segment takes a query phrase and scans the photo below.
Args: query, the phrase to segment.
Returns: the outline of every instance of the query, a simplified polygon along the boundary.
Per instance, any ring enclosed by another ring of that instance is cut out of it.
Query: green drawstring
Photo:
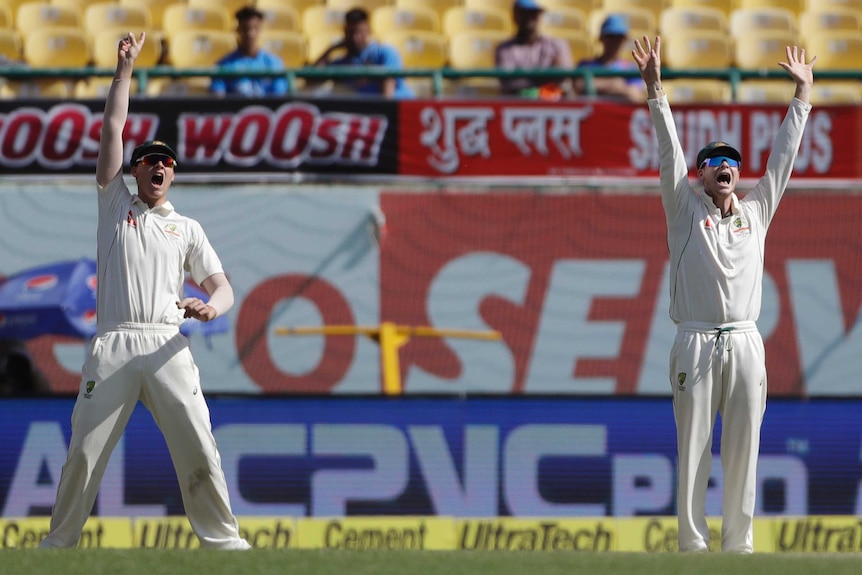
[[[721,339],[722,335],[729,334],[736,329],[733,327],[715,327],[716,335],[715,349],[717,350],[721,343]],[[732,350],[732,344],[728,338],[729,344],[726,349],[728,350]]]

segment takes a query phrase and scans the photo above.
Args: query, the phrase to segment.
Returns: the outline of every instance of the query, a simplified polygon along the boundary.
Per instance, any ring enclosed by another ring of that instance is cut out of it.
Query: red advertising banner
[[[405,101],[400,104],[399,135],[399,174],[415,176],[574,176],[582,175],[657,176],[659,155],[648,106],[597,102],[555,103],[508,101]],[[787,108],[779,105],[743,105],[709,106],[680,105],[673,108],[681,143],[692,166],[699,149],[709,141],[722,140],[736,144],[743,155],[744,177],[757,177],[762,174],[773,139]],[[859,160],[862,108],[855,106],[814,107],[809,119],[793,175],[800,178],[862,178],[862,164]]]
[[[381,256],[381,318],[401,324],[500,331],[503,342],[468,342],[451,339],[414,338],[401,349],[401,365],[406,393],[462,392],[584,394],[669,394],[667,361],[675,330],[668,317],[667,251],[665,222],[659,197],[588,194],[548,196],[519,193],[475,194],[445,194],[385,193],[380,201],[388,223]],[[765,339],[770,395],[858,395],[862,390],[858,379],[862,331],[858,316],[862,302],[862,244],[856,221],[862,199],[818,193],[785,196],[767,237],[763,305],[758,324]]]

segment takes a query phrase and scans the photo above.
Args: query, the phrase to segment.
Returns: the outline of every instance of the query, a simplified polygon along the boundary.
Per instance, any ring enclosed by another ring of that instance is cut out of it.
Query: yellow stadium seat
[[[687,68],[720,69],[729,67],[733,61],[733,45],[731,39],[725,34],[716,32],[700,31],[695,31],[688,33],[681,33],[662,38],[662,51],[663,63],[670,68],[683,69]]]
[[[23,51],[24,60],[31,66],[35,68],[70,68],[83,67],[90,63],[90,50],[89,37],[81,28],[44,27],[31,30],[24,38]],[[114,63],[116,64],[116,50]]]
[[[812,86],[811,101],[813,105],[837,104],[844,105],[857,105],[862,104],[862,83],[858,80],[836,81],[818,81]]]
[[[113,77],[92,77],[77,81],[74,86],[74,97],[77,99],[95,99],[104,100],[113,81]],[[138,92],[138,82],[132,80],[130,88],[130,93],[135,94]]]
[[[705,7],[717,9],[724,13],[725,17],[729,17],[733,10],[737,8],[737,0],[669,0],[669,7],[680,8],[688,8],[692,7],[696,8]]]
[[[797,32],[796,16],[788,9],[774,7],[738,9],[731,13],[729,21],[730,32],[734,38],[737,38],[766,31],[774,31]]]
[[[602,9],[609,12],[624,13],[628,11],[632,8],[639,9],[644,9],[650,11],[657,22],[662,12],[667,6],[667,0],[603,0],[602,5]]]
[[[375,10],[381,7],[394,5],[394,0],[326,0],[325,4],[332,8],[344,10],[345,12],[354,8],[361,8],[370,14]]]
[[[234,33],[221,30],[179,30],[168,37],[168,60],[176,69],[214,66],[221,58],[237,48],[237,41]]]
[[[595,54],[595,44],[581,31],[576,30],[568,32],[561,29],[548,32],[548,36],[563,40],[568,44],[572,58],[573,65],[577,65],[579,61],[592,58]]]
[[[115,68],[117,61],[117,48],[120,40],[128,34],[129,27],[106,27],[89,34],[91,39],[93,54],[93,62],[96,67],[107,68]],[[146,34],[144,43],[134,66],[141,68],[155,67],[160,61],[162,56],[162,49],[161,32],[154,29],[137,29],[133,32],[138,37],[142,31]]]
[[[862,11],[862,0],[811,0],[809,3],[809,8],[815,8],[815,2],[816,4],[816,8],[821,9],[825,9],[838,8],[859,10]]]
[[[447,10],[443,17],[442,24],[442,30],[450,39],[461,32],[486,30],[501,31],[511,36],[513,26],[511,14],[496,9],[484,8],[468,8],[464,6],[457,6]]]
[[[738,7],[742,9],[780,8],[788,10],[796,17],[800,14],[808,7],[808,0],[738,0]],[[819,0],[814,1],[819,3]]]
[[[715,79],[674,79],[662,81],[662,86],[670,102],[674,104],[691,103],[716,104],[723,104],[732,102],[732,90],[730,85],[727,81]]]
[[[345,10],[329,8],[330,7],[322,5],[320,6],[311,6],[304,11],[301,19],[303,32],[308,37],[338,33],[343,35],[344,27]]]
[[[728,32],[728,17],[720,9],[712,7],[670,7],[662,12],[658,22],[659,33],[664,37],[670,36],[680,30],[688,31],[695,30],[702,30],[720,32]]]
[[[546,9],[541,16],[540,27],[541,32],[551,36],[558,34],[579,33],[586,36],[589,35],[589,27],[587,14],[583,10],[575,8],[556,6],[551,6]]]
[[[491,8],[512,14],[513,8],[514,0],[463,0],[463,6],[470,8]]]
[[[786,60],[786,46],[798,45],[798,36],[794,32],[778,30],[768,30],[758,31],[752,30],[747,34],[737,37],[734,41],[735,48],[734,53],[734,60],[737,67],[747,70],[763,69],[768,70],[779,70],[777,63]]]
[[[417,31],[440,32],[440,18],[432,8],[417,6],[408,8],[393,6],[385,6],[377,9],[371,14],[371,27],[374,34],[378,35],[398,31]]]
[[[862,10],[835,8],[823,8],[819,7],[807,10],[798,17],[798,23],[800,36],[803,40],[815,34],[836,30],[848,30],[855,31],[862,30]]]
[[[265,11],[268,7],[277,6],[288,5],[296,9],[301,21],[304,11],[310,7],[324,5],[324,0],[257,0],[255,5],[258,10]]]
[[[306,38],[302,33],[296,31],[264,29],[261,33],[261,44],[263,49],[281,58],[284,64],[288,68],[299,68],[307,65],[308,49]]]
[[[17,62],[21,61],[22,55],[22,42],[21,37],[18,31],[13,29],[5,28],[0,30],[0,58],[8,62]]]
[[[235,21],[222,6],[190,6],[183,3],[179,4],[172,4],[165,8],[162,17],[162,28],[169,42],[174,35],[181,32],[194,31],[235,31]]]
[[[78,11],[66,6],[56,6],[46,1],[22,3],[18,8],[15,19],[16,27],[24,38],[37,29],[53,27],[66,28],[81,27],[81,18]]]
[[[416,6],[422,6],[431,8],[436,11],[442,23],[442,21],[446,11],[451,8],[462,5],[462,0],[395,0],[394,4],[400,7],[404,7],[408,8]]]
[[[397,49],[402,59],[404,68],[440,68],[446,65],[448,58],[448,39],[441,33],[432,31],[414,30],[395,30],[378,35],[381,42]]]
[[[584,12],[587,17],[594,10],[598,10],[602,8],[602,0],[542,0],[541,4],[545,9],[558,8],[571,8],[578,9]]]
[[[149,9],[144,5],[121,5],[115,2],[100,2],[89,5],[84,11],[83,28],[92,35],[102,30],[117,27],[125,27],[127,32],[131,31],[137,33],[141,30],[148,30],[152,28],[152,19]]]
[[[817,54],[818,59],[814,68],[820,71],[839,70],[862,71],[862,32],[847,30],[828,30],[821,33],[815,33],[806,38],[807,58]]]
[[[121,6],[145,7],[149,10],[151,17],[151,25],[154,29],[161,30],[163,21],[163,15],[166,8],[171,5],[171,0],[116,0],[116,3]]]
[[[93,4],[105,1],[106,0],[49,0],[51,5],[66,7],[71,9],[81,14],[83,14],[87,7]]]
[[[284,5],[273,5],[263,9],[258,8],[264,15],[265,28],[268,30],[301,31],[301,21],[299,13],[295,7],[286,4]]]
[[[8,82],[0,87],[0,97],[5,98],[38,98],[69,99],[74,97],[75,81],[68,79],[32,79],[34,80],[12,81]]]
[[[0,5],[2,5],[9,10],[10,19],[8,27],[15,27],[15,19],[17,12],[18,7],[22,4],[27,2],[31,2],[34,0],[0,0]]]
[[[149,81],[146,88],[146,95],[153,97],[169,97],[174,98],[211,96],[210,89],[211,78],[207,77],[161,78],[154,78]]]
[[[255,4],[250,0],[186,0],[188,5],[194,7],[203,7],[207,8],[212,7],[221,7],[228,13],[234,23],[236,22],[235,17],[236,12],[240,9]]]
[[[499,30],[467,30],[449,37],[449,63],[452,68],[458,69],[481,68],[495,68],[495,52],[498,45],[510,37],[509,33]]]
[[[795,89],[795,85],[793,81],[788,78],[787,80],[745,80],[739,83],[737,88],[736,101],[743,103],[752,103],[756,104],[777,103],[788,104],[793,96]]]
[[[343,39],[343,32],[323,34],[310,36],[306,35],[308,46],[308,61],[312,64],[317,61],[324,52],[330,47]],[[340,49],[332,53],[332,59],[336,59],[345,54],[344,49]]]
[[[14,28],[14,19],[12,10],[10,6],[6,4],[0,4],[0,29],[10,29]]]

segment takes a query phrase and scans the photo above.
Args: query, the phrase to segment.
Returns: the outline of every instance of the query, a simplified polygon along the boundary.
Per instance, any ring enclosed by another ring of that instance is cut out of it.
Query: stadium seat
[[[862,11],[862,0],[816,0],[816,8],[821,9],[825,9],[838,8],[858,10]],[[815,8],[815,0],[811,0],[809,4],[809,8]]]
[[[468,8],[464,6],[457,6],[447,10],[443,17],[442,24],[442,31],[450,39],[462,32],[488,30],[504,32],[508,35],[512,35],[513,29],[512,14],[500,10],[488,8]]]
[[[0,3],[0,29],[14,29],[14,19],[11,7],[9,5]]]
[[[183,3],[170,5],[163,11],[162,28],[169,43],[173,36],[181,32],[198,31],[218,31],[223,32],[235,30],[235,21],[223,7],[217,6],[204,7],[200,6],[190,6]]]
[[[458,69],[481,68],[495,68],[495,53],[497,45],[506,40],[510,37],[508,33],[500,30],[466,30],[449,37],[449,63],[452,68]]]
[[[811,103],[818,106],[830,104],[849,105],[857,105],[862,104],[862,83],[858,80],[840,81],[837,80],[833,81],[818,81],[812,86]]]
[[[263,49],[280,57],[287,68],[301,68],[307,64],[308,52],[308,48],[305,35],[297,31],[279,30],[264,29],[261,33],[261,44]]]
[[[239,9],[255,4],[250,0],[186,0],[186,2],[189,6],[196,7],[203,7],[207,8],[212,7],[222,7],[230,16],[232,21],[235,22],[235,14]]]
[[[153,78],[148,82],[146,90],[147,96],[156,97],[170,97],[174,98],[191,97],[201,97],[210,95],[209,89],[211,81],[210,77],[167,78]]]
[[[282,5],[273,5],[263,9],[258,8],[264,15],[265,29],[270,30],[295,31],[299,32],[302,28],[299,13],[295,7],[286,4]]]
[[[189,29],[176,31],[168,37],[168,61],[177,69],[214,66],[222,57],[236,49],[237,41],[234,33],[222,30],[202,30]]]
[[[514,0],[463,0],[462,5],[468,8],[477,8],[481,9],[486,8],[490,8],[499,10],[512,14],[513,8]]]
[[[601,9],[602,5],[602,0],[542,0],[542,6],[547,9],[560,7],[561,8],[572,8],[580,10],[588,17],[593,10]]]
[[[137,33],[141,30],[148,30],[152,28],[152,19],[149,9],[144,5],[121,5],[115,2],[103,2],[90,4],[84,11],[83,26],[86,31],[92,35],[102,30],[118,27],[124,27],[127,32],[132,31]]]
[[[774,103],[788,104],[793,96],[795,89],[795,84],[789,79],[771,80],[744,80],[738,84],[736,96],[736,100],[741,103],[763,104]]]
[[[17,62],[21,61],[22,55],[22,41],[18,31],[10,28],[4,28],[0,30],[0,58],[7,62]]]
[[[74,97],[77,99],[93,99],[104,100],[113,81],[113,77],[89,77],[91,78],[82,79],[76,82],[74,86]],[[130,88],[130,93],[135,95],[138,91],[138,82],[132,80]]]
[[[50,0],[50,4],[54,6],[59,6],[69,8],[80,14],[83,14],[87,7],[93,4],[106,1],[104,0]]]
[[[0,5],[4,6],[8,10],[10,18],[8,27],[11,28],[15,27],[15,19],[18,7],[22,4],[26,2],[30,2],[34,0],[0,0]]]
[[[838,8],[824,8],[818,7],[804,11],[798,18],[799,33],[803,42],[812,35],[832,31],[855,31],[862,30],[862,10],[858,10]]]
[[[26,63],[35,68],[74,68],[86,66],[91,62],[89,38],[83,29],[71,27],[43,27],[30,30],[23,40],[23,56]],[[116,65],[116,48],[114,54],[114,65]]]
[[[154,29],[162,30],[163,16],[165,10],[171,3],[170,1],[160,0],[116,0],[116,3],[121,6],[145,7],[148,8],[151,16],[151,24]]]
[[[594,42],[586,35],[581,31],[575,30],[568,32],[561,30],[549,31],[547,35],[564,41],[568,44],[572,58],[573,65],[577,65],[582,60],[591,58],[596,55]]]
[[[46,1],[22,3],[18,8],[15,19],[17,29],[24,39],[35,30],[46,28],[76,28],[81,26],[81,17],[79,12],[69,7],[63,6],[55,6]]]
[[[672,35],[681,30],[685,31],[698,30],[714,31],[726,33],[728,29],[728,17],[720,9],[712,7],[670,7],[663,11],[658,22],[659,33],[665,37]]]
[[[587,14],[582,10],[575,8],[556,6],[552,6],[547,8],[541,17],[540,26],[540,30],[547,35],[578,33],[587,36],[589,33],[589,27]]]
[[[436,11],[441,21],[441,24],[446,11],[450,8],[462,5],[462,0],[395,0],[394,5],[396,6],[408,8],[417,6],[429,7]]]
[[[301,18],[303,32],[308,38],[319,35],[339,34],[343,35],[344,27],[344,20],[346,11],[341,9],[334,9],[324,5],[312,6],[304,11]]]
[[[123,26],[106,27],[89,34],[93,52],[93,63],[96,67],[105,68],[115,68],[117,61],[117,48],[120,40],[128,34],[130,28]],[[142,32],[146,32],[146,38],[135,64],[136,67],[145,68],[156,66],[162,57],[162,44],[160,31],[151,28],[149,29],[138,29],[134,32],[137,36]]]
[[[312,64],[317,61],[320,57],[329,47],[343,39],[343,31],[336,33],[322,34],[314,36],[305,35],[308,43],[308,61]],[[344,50],[338,50],[332,54],[333,60],[345,54]]]
[[[696,8],[705,7],[717,9],[724,13],[724,14],[728,19],[733,10],[737,8],[737,0],[669,0],[669,7],[678,8],[688,8],[692,7]]]
[[[730,85],[727,81],[715,79],[672,79],[661,82],[663,89],[672,104],[694,103],[713,104],[723,104],[732,102],[732,90]]]
[[[326,0],[325,4],[331,8],[344,10],[345,12],[353,8],[363,8],[370,14],[375,10],[381,7],[394,5],[394,0]]]
[[[790,10],[774,7],[738,9],[732,12],[729,20],[730,32],[734,39],[766,31],[774,31],[797,32],[796,17]]]
[[[405,68],[440,68],[446,65],[448,58],[448,39],[441,33],[432,31],[416,30],[395,30],[378,35],[380,42],[396,48],[400,54]]]
[[[66,100],[74,97],[75,80],[66,79],[31,79],[33,80],[13,81],[8,82],[0,86],[0,97],[7,99],[14,98],[18,99],[23,98],[42,98],[61,99]]]
[[[761,31],[753,30],[734,39],[734,61],[737,67],[746,70],[755,70],[759,69],[772,70],[779,70],[777,63],[786,60],[786,46],[798,45],[798,37],[795,32],[776,30],[765,30]]]
[[[631,8],[640,9],[644,9],[652,13],[655,20],[658,21],[662,12],[667,6],[667,0],[603,0],[602,5],[602,9],[609,12],[624,13],[628,12]]]
[[[301,23],[303,14],[308,7],[324,5],[324,0],[257,0],[255,5],[258,10],[264,11],[268,8],[274,6],[279,6],[288,5],[296,9]]]
[[[409,8],[393,6],[383,6],[375,10],[371,15],[371,27],[374,34],[379,35],[397,31],[417,31],[440,32],[440,19],[436,12],[430,8],[417,6]]]
[[[695,31],[687,33],[679,33],[663,38],[662,48],[664,64],[671,68],[681,69],[690,68],[713,69],[722,69],[731,66],[733,59],[733,47],[732,40],[725,34],[717,32]]]
[[[847,30],[828,30],[821,33],[814,33],[805,38],[808,58],[816,54],[818,58],[815,69],[819,71],[841,70],[862,71],[862,32]]]
[[[639,38],[644,34],[652,38],[658,33],[657,20],[651,11],[641,8],[631,8],[624,12],[615,12],[604,9],[595,10],[590,13],[589,18],[589,26],[590,34],[594,41],[598,42],[601,26],[605,19],[611,14],[620,14],[627,18],[630,30],[629,39]]]
[[[808,0],[738,0],[738,8],[744,9],[779,8],[789,10],[795,17],[802,13],[807,8]],[[812,4],[821,1],[815,0]]]

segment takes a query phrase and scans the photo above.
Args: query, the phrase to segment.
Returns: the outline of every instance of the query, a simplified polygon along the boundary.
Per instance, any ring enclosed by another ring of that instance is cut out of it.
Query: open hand
[[[632,55],[637,64],[644,82],[648,85],[660,82],[661,61],[660,56],[661,39],[658,35],[655,39],[655,43],[654,47],[650,45],[649,37],[643,36],[643,45],[637,38],[634,42],[635,47],[632,53]]]
[[[805,49],[794,46],[787,46],[786,49],[787,62],[779,62],[779,66],[786,70],[798,85],[813,85],[813,66],[817,59],[816,54],[807,64],[805,61]]]

